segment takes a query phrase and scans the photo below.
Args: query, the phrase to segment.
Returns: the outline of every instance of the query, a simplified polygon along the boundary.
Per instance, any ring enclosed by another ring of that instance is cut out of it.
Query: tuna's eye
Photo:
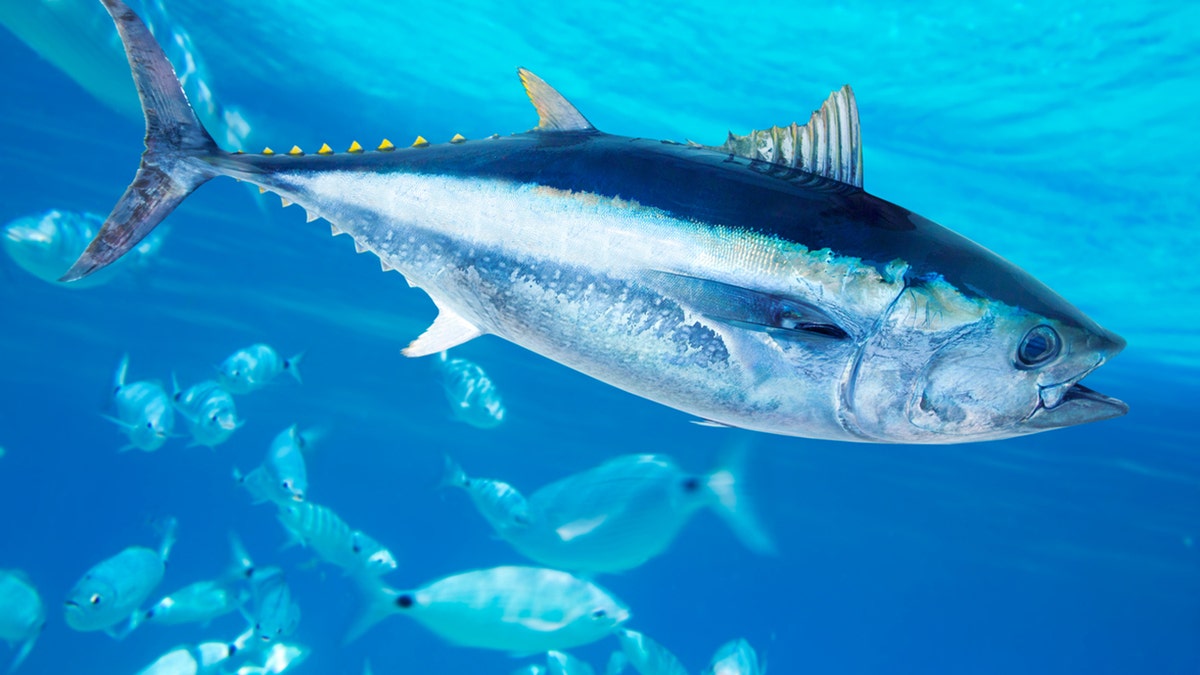
[[[100,594],[94,594],[89,598],[89,602],[93,605],[97,605],[102,602],[102,598]]]
[[[607,617],[607,612],[603,609],[597,609],[592,612],[591,616],[595,619],[602,619]]]
[[[1061,339],[1054,329],[1045,325],[1038,325],[1031,329],[1024,337],[1017,350],[1017,358],[1020,365],[1026,367],[1034,367],[1044,364],[1058,355],[1061,347]]]

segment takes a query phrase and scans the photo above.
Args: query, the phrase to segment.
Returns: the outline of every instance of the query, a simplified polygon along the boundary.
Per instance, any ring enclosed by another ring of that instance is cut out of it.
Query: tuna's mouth
[[[1040,391],[1041,399],[1037,408],[1027,422],[1036,429],[1052,429],[1110,419],[1125,415],[1129,409],[1127,404],[1117,399],[1104,395],[1076,382],[1072,383],[1068,382],[1057,385],[1042,387]]]

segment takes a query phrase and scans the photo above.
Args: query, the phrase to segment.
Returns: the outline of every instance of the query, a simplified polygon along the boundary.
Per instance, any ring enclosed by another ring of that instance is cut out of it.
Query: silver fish
[[[129,438],[130,443],[121,450],[135,448],[147,452],[159,449],[172,434],[174,427],[174,413],[170,398],[159,384],[148,381],[126,382],[129,363],[129,358],[127,354],[122,357],[114,376],[113,387],[113,401],[117,415],[107,418],[118,426]]]
[[[519,656],[572,648],[600,640],[630,617],[629,609],[605,590],[591,582],[560,571],[528,567],[496,567],[448,576],[414,590],[400,591],[381,585],[367,586],[370,604],[347,638],[354,639],[380,620],[394,614],[407,615],[448,641],[463,646],[500,650]]]
[[[623,675],[629,667],[629,659],[623,651],[616,651],[611,654],[605,670],[605,675]]]
[[[617,629],[616,634],[626,658],[639,675],[687,675],[687,671],[677,657],[660,645],[641,633],[626,629]]]
[[[559,651],[552,650],[547,653],[547,675],[596,675],[591,665],[572,655]]]
[[[300,664],[309,655],[309,648],[299,645],[276,642],[268,649],[261,653],[256,661],[242,665],[235,671],[235,675],[275,675],[289,671],[292,667]]]
[[[313,549],[322,560],[341,568],[351,575],[381,576],[397,568],[396,559],[388,549],[367,534],[353,529],[332,509],[309,501],[302,502],[278,503],[279,519],[293,542]]]
[[[147,118],[146,146],[138,174],[104,227],[63,279],[80,279],[119,258],[153,229],[196,187],[220,175],[268,189],[331,225],[431,297],[440,314],[404,352],[411,356],[433,355],[490,333],[615,386],[717,424],[788,435],[859,442],[952,443],[998,439],[1121,416],[1128,407],[1079,383],[1123,349],[1125,343],[1016,266],[932,221],[864,192],[857,107],[849,86],[834,92],[805,125],[760,130],[715,147],[620,137],[600,132],[558,92],[528,70],[517,71],[540,119],[528,133],[398,150],[388,141],[377,152],[233,154],[220,149],[193,112],[168,61],[143,23],[121,0],[104,0],[123,40]]]
[[[745,639],[736,639],[723,645],[717,650],[712,659],[710,668],[704,671],[704,675],[764,675],[766,671],[765,666],[761,667],[757,654]]]
[[[231,536],[231,544],[233,561],[225,572],[219,577],[192,583],[165,596],[144,613],[141,624],[176,625],[187,623],[207,623],[216,618],[238,611],[250,597],[244,583],[253,577],[254,565],[236,536]]]
[[[292,425],[277,435],[273,440],[263,464],[271,480],[278,485],[283,494],[296,501],[303,501],[308,487],[306,465],[304,453],[314,439],[313,432],[300,433],[296,425]]]
[[[745,546],[761,554],[771,554],[774,548],[770,538],[758,522],[744,490],[739,458],[705,476],[685,473],[671,458],[660,455],[629,455],[615,458],[601,465],[544,486],[525,500],[512,486],[463,476],[455,483],[468,491],[477,507],[493,526],[498,536],[531,559],[548,566],[585,573],[614,573],[636,567],[666,550],[682,528],[699,509],[710,508],[726,520]]]
[[[223,386],[233,394],[247,394],[262,388],[286,371],[298,382],[302,382],[299,367],[303,354],[298,354],[288,359],[281,358],[273,348],[264,344],[255,344],[238,351],[226,358],[218,368],[219,378]]]
[[[175,409],[184,420],[193,439],[191,445],[213,447],[225,442],[243,423],[238,417],[233,396],[216,382],[209,380],[203,381],[184,390],[180,389],[174,377],[172,377],[173,390],[172,399]]]
[[[221,672],[221,666],[237,651],[230,644],[218,642],[206,642],[195,645],[188,645],[177,647],[165,653],[148,666],[138,671],[138,675],[201,675]]]
[[[162,579],[170,551],[175,541],[176,520],[170,519],[165,523],[163,538],[158,551],[138,546],[130,547],[92,567],[76,583],[65,601],[65,621],[73,629],[79,631],[102,631],[119,640],[138,626],[142,616],[139,606],[159,584]],[[123,629],[116,629],[117,624],[128,619],[128,625]]]
[[[469,360],[460,358],[450,359],[444,351],[439,356],[439,361],[444,392],[455,419],[480,429],[488,429],[496,427],[504,421],[506,410],[494,383],[480,366]]]
[[[65,211],[54,209],[41,214],[17,219],[6,225],[0,240],[8,254],[19,267],[42,281],[65,287],[72,287],[57,281],[85,249],[87,245],[99,232],[105,219],[95,214]],[[78,287],[83,288],[104,284],[119,276],[121,270],[133,266],[142,267],[156,255],[164,237],[151,235],[138,244],[131,252],[129,262],[96,277],[94,281],[90,278]]]
[[[513,671],[510,675],[547,675],[547,669],[545,666],[538,664],[528,664],[530,665],[523,666]]]
[[[19,570],[0,570],[0,639],[17,649],[9,668],[9,672],[15,671],[25,660],[32,650],[45,624],[46,618],[46,610],[39,594],[26,574]]]
[[[300,609],[293,597],[282,570],[275,568],[270,568],[256,572],[251,580],[252,609],[250,616],[252,620],[255,639],[262,643],[271,643],[290,636],[296,631],[301,617]]]

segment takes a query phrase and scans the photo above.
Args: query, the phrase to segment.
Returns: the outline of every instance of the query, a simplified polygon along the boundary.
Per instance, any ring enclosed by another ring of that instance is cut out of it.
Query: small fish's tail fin
[[[440,488],[454,487],[457,488],[468,488],[470,479],[458,462],[448,455],[444,456],[444,467],[443,474],[438,486]]]
[[[159,556],[164,565],[167,563],[171,551],[177,539],[178,520],[172,516],[166,518],[159,526],[161,530],[162,538],[159,550]]]
[[[114,373],[113,384],[113,388],[114,392],[118,390],[125,385],[129,363],[129,357],[128,353],[122,354],[122,356]]]
[[[772,555],[777,552],[772,538],[762,525],[745,490],[746,462],[749,450],[747,446],[742,444],[727,452],[723,458],[718,469],[708,475],[706,483],[710,491],[716,496],[718,501],[714,508],[719,516],[726,521],[738,539],[750,550],[761,555]]]
[[[7,672],[11,674],[19,668],[29,655],[34,647],[41,632],[44,627],[44,622],[43,626],[36,632],[25,640],[21,645],[10,664]]]
[[[121,0],[101,0],[113,19],[123,44],[146,119],[145,149],[136,176],[107,219],[97,236],[60,281],[75,281],[106,267],[132,249],[162,221],[188,194],[219,173],[205,160],[223,154],[194,112],[169,61],[143,21]]]
[[[305,352],[300,352],[283,361],[283,369],[289,373],[298,383],[303,384],[301,373],[299,367],[305,355]]]
[[[344,637],[342,644],[348,644],[359,638],[377,623],[394,614],[405,611],[414,604],[413,592],[393,589],[377,578],[369,575],[355,575],[353,578],[357,583],[366,604],[362,612],[354,621]]]

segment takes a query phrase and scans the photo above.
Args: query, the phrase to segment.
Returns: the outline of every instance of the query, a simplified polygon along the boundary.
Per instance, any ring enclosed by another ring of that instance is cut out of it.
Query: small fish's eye
[[[216,412],[213,412],[210,416],[210,421],[216,421],[218,416]]]
[[[395,604],[401,608],[409,608],[413,606],[414,602],[413,597],[409,594],[402,594],[396,598]]]
[[[697,491],[700,487],[700,481],[694,477],[689,477],[682,483],[682,487],[685,492],[692,493]]]
[[[1020,366],[1029,367],[1034,367],[1042,365],[1057,356],[1061,348],[1061,339],[1056,331],[1049,326],[1043,324],[1033,327],[1024,337],[1017,349],[1017,359]]]
[[[94,594],[89,598],[89,602],[93,605],[97,605],[101,603],[103,598],[100,594]]]
[[[602,619],[607,617],[607,612],[603,609],[597,609],[592,612],[591,616],[595,619]]]
[[[287,490],[291,490],[292,484],[290,480],[284,480],[282,483],[282,487]]]
[[[151,422],[147,422],[146,424],[146,428],[151,429],[153,429],[153,423]]]

